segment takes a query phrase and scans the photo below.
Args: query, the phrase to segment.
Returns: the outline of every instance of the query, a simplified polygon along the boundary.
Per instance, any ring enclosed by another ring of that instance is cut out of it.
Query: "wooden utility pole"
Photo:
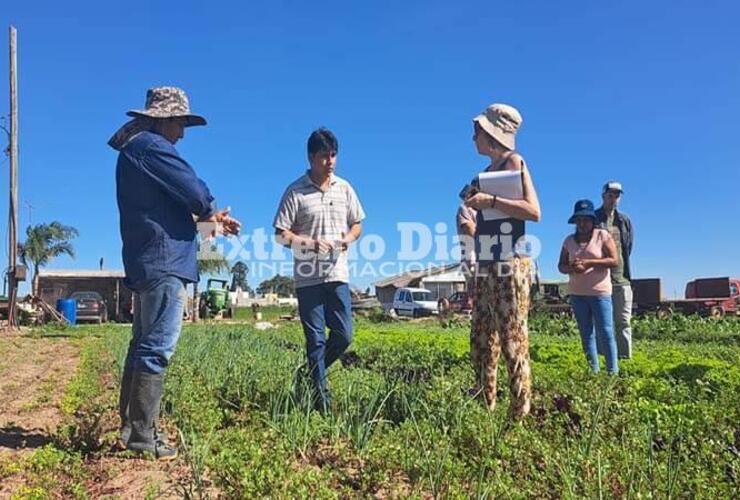
[[[9,223],[8,227],[9,251],[8,279],[9,291],[8,296],[9,300],[8,309],[8,326],[13,329],[18,325],[16,312],[18,285],[16,277],[17,253],[17,180],[18,158],[18,116],[17,83],[17,30],[11,25],[9,29],[10,51],[10,141],[9,151],[10,155],[10,176]]]

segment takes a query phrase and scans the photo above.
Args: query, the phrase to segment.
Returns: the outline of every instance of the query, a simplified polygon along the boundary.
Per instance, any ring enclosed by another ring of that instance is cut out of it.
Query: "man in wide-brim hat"
[[[188,98],[183,90],[175,87],[156,87],[148,90],[145,109],[129,111],[127,115],[135,117],[114,134],[108,144],[119,152],[116,170],[116,181],[125,274],[124,284],[134,291],[133,330],[122,377],[120,398],[121,440],[127,449],[139,453],[150,453],[160,460],[174,459],[178,452],[160,437],[156,428],[163,389],[164,373],[179,337],[186,300],[186,284],[198,282],[197,259],[198,248],[196,222],[206,221],[217,225],[223,234],[237,234],[241,223],[229,216],[228,210],[216,211],[214,199],[206,185],[174,148],[174,144],[183,137],[185,127],[207,124],[202,116],[191,113]]]

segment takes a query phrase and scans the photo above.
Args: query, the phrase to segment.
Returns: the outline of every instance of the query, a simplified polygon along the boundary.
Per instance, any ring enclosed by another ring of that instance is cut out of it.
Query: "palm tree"
[[[64,225],[56,220],[48,224],[39,224],[26,228],[26,241],[18,244],[18,252],[21,262],[25,265],[33,268],[32,289],[32,295],[38,296],[39,269],[46,266],[53,259],[64,254],[74,258],[75,252],[71,240],[78,236],[78,232],[76,228]]]
[[[229,270],[230,266],[228,261],[221,253],[217,256],[213,253],[218,251],[213,246],[211,249],[211,258],[205,259],[198,259],[197,263],[199,276],[217,275]],[[196,281],[193,285],[192,319],[193,323],[199,321],[199,283]]]

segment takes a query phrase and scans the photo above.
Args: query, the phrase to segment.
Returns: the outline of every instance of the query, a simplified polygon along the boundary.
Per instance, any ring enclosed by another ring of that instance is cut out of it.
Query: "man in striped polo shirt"
[[[306,340],[308,366],[315,389],[315,407],[324,413],[328,409],[329,397],[326,381],[326,370],[337,360],[350,344],[352,339],[352,324],[347,255],[348,246],[359,238],[365,213],[353,188],[348,182],[334,175],[338,151],[337,139],[329,129],[321,128],[311,134],[308,141],[308,157],[310,169],[287,188],[282,198],[273,223],[278,241],[294,251],[294,276],[300,316]],[[328,341],[325,332],[327,325],[329,329]]]

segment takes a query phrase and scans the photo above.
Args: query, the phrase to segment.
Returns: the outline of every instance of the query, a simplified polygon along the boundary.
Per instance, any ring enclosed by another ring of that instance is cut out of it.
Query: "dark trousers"
[[[350,344],[352,340],[352,328],[351,301],[349,284],[340,282],[329,282],[297,289],[297,294],[300,317],[305,336],[308,365],[319,403],[328,406],[328,393],[326,379],[328,368],[337,360]],[[329,330],[328,341],[325,331],[327,325]]]

